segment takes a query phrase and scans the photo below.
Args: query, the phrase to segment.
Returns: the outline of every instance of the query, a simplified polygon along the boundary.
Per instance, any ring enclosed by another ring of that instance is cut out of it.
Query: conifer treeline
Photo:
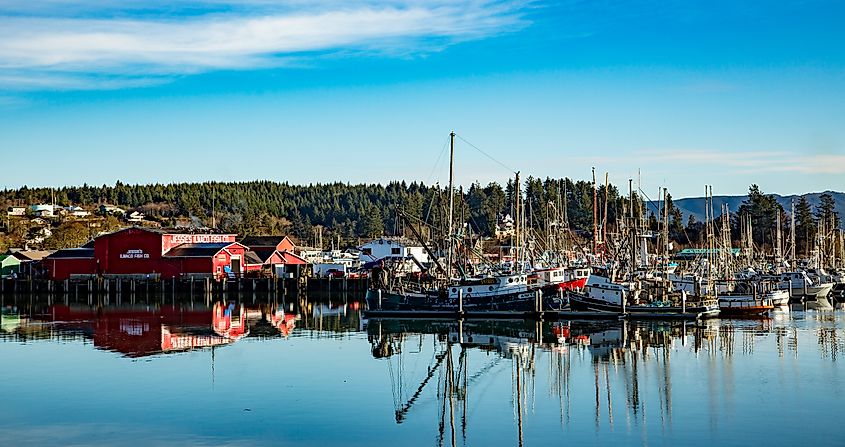
[[[298,185],[269,181],[128,185],[118,181],[115,185],[62,187],[57,189],[25,187],[0,191],[0,202],[7,206],[54,202],[62,206],[77,205],[90,207],[105,203],[138,210],[166,225],[180,218],[191,218],[197,223],[243,234],[268,234],[291,233],[301,239],[312,240],[315,225],[323,226],[323,237],[339,235],[344,238],[368,237],[383,234],[397,234],[399,227],[395,211],[397,207],[416,218],[429,223],[437,222],[445,215],[448,193],[445,188],[425,185],[421,183],[391,182],[386,185],[337,183]],[[567,179],[541,179],[530,177],[523,182],[523,194],[530,226],[542,228],[547,218],[565,201],[570,222],[574,229],[588,231],[592,224],[592,182]],[[462,199],[456,189],[456,212],[464,217],[478,234],[493,235],[498,217],[512,212],[515,188],[512,180],[505,185],[490,183],[485,186],[476,183],[463,191]],[[608,188],[608,222],[613,222],[622,201],[613,185]],[[597,193],[602,201],[605,196],[603,184]]]
[[[421,183],[391,182],[386,185],[337,183],[298,185],[269,181],[129,185],[119,182],[112,186],[75,186],[56,189],[25,187],[0,191],[0,203],[6,206],[53,202],[59,206],[79,205],[87,207],[107,203],[138,210],[168,226],[180,219],[191,218],[196,225],[214,226],[224,231],[247,235],[291,234],[302,241],[314,242],[318,225],[324,238],[350,239],[400,234],[402,226],[395,211],[399,208],[414,219],[434,225],[445,221],[448,199],[446,188],[426,185]],[[572,230],[586,234],[593,229],[593,182],[580,180],[528,177],[521,185],[528,227],[542,231],[547,224],[565,215]],[[503,186],[497,183],[473,184],[467,189],[456,190],[456,218],[469,224],[476,235],[493,236],[500,216],[513,213],[515,187],[512,180]],[[783,232],[787,232],[789,223],[786,213],[773,196],[764,194],[756,185],[751,185],[747,199],[731,218],[733,240],[739,240],[739,215],[750,215],[754,223],[754,239],[757,244],[770,247],[774,239],[776,216],[780,212]],[[835,211],[835,200],[825,193],[815,211],[802,196],[796,207],[796,229],[799,253],[807,253],[822,221],[829,228],[839,228],[839,217]],[[667,196],[670,238],[684,245],[702,243],[703,225],[692,216],[684,223],[682,213]],[[627,194],[622,195],[614,185],[599,185],[596,196],[600,215],[604,210],[607,196],[607,221],[610,232],[614,229],[617,216],[627,212]],[[635,192],[634,216],[645,210],[652,230],[658,227],[655,205],[646,206]]]

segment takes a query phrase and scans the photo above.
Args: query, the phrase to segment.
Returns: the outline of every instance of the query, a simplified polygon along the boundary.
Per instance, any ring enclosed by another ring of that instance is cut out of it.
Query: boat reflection
[[[539,374],[547,373],[548,394],[557,400],[563,430],[578,418],[582,424],[587,413],[597,432],[637,426],[640,433],[657,423],[661,431],[673,428],[673,404],[679,397],[689,400],[692,389],[675,390],[672,373],[688,375],[690,362],[701,364],[701,384],[709,390],[698,399],[710,399],[710,424],[718,424],[719,406],[734,399],[739,378],[733,373],[734,356],[751,356],[761,339],[772,337],[781,355],[790,350],[797,351],[797,334],[771,319],[737,320],[710,320],[701,325],[685,322],[634,322],[580,321],[545,323],[517,321],[468,321],[377,319],[366,322],[372,357],[386,363],[393,389],[396,423],[401,424],[413,417],[417,407],[431,408],[431,398],[436,400],[438,422],[436,436],[438,445],[455,444],[458,437],[466,439],[467,402],[482,399],[491,382],[510,381],[512,395],[510,399],[515,418],[515,442],[523,444],[525,420],[533,415]],[[845,351],[845,345],[835,325],[819,328],[816,333],[822,357],[834,360]],[[591,394],[592,411],[584,407],[584,393]],[[820,314],[808,314],[800,317],[824,320],[831,317]],[[414,375],[406,365],[426,365]],[[672,366],[675,357],[681,357],[680,367]],[[573,413],[573,398],[578,401],[578,413]]]

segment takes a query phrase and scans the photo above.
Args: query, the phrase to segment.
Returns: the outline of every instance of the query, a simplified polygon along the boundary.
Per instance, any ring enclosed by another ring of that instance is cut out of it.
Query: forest
[[[140,211],[163,226],[172,226],[181,220],[189,219],[196,227],[213,227],[221,231],[250,235],[290,234],[304,245],[329,245],[329,241],[340,241],[341,247],[361,238],[404,234],[407,224],[422,227],[422,223],[442,231],[448,208],[448,192],[446,188],[414,182],[391,182],[386,185],[333,183],[301,185],[269,181],[129,185],[119,182],[113,185],[6,189],[0,192],[0,204],[7,206],[51,202],[62,206],[77,205],[89,208],[106,203]],[[527,227],[542,232],[550,222],[565,221],[574,234],[588,239],[593,229],[594,185],[591,181],[529,177],[520,183]],[[512,179],[504,185],[475,183],[455,190],[455,215],[458,222],[466,222],[468,231],[484,236],[495,236],[497,222],[506,214],[514,215],[516,188]],[[789,235],[787,212],[773,198],[752,184],[747,198],[731,217],[732,237],[739,241],[739,215],[749,215],[754,223],[754,242],[768,248],[774,240],[776,217],[780,213],[783,233]],[[823,195],[821,204],[814,209],[804,200],[796,205],[796,232],[799,237],[799,253],[806,252],[820,225],[837,229],[840,224],[833,197]],[[609,233],[616,229],[617,218],[630,213],[627,186],[622,193],[616,186],[600,184],[594,189],[600,224],[606,221]],[[705,225],[691,216],[685,219],[680,210],[673,206],[671,195],[667,195],[668,226],[671,239],[682,246],[701,244]],[[633,215],[638,218],[643,214],[652,230],[658,230],[662,202],[647,200],[635,191]]]

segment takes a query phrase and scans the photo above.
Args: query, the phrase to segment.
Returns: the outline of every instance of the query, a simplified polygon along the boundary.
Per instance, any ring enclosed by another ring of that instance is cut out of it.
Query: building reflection
[[[116,352],[128,357],[138,357],[225,346],[247,337],[290,337],[301,318],[298,306],[280,301],[231,300],[221,301],[166,300],[152,303],[114,304],[76,302],[66,299],[56,304],[51,297],[25,297],[25,299],[4,300],[0,317],[0,340],[25,341],[39,339],[80,339],[93,341],[92,345],[97,349]]]

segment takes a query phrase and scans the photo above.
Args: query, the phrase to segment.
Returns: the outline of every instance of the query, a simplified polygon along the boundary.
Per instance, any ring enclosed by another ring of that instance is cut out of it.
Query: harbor
[[[268,443],[369,445],[404,438],[404,445],[548,445],[564,438],[581,443],[647,443],[657,434],[672,443],[685,443],[694,435],[697,444],[730,444],[776,431],[784,443],[838,444],[839,435],[834,412],[845,386],[839,361],[845,353],[845,310],[823,312],[792,306],[761,319],[709,319],[698,322],[591,319],[532,320],[368,317],[363,297],[338,294],[282,300],[261,293],[206,303],[204,294],[162,300],[157,296],[110,304],[72,297],[2,296],[0,347],[4,361],[0,380],[17,385],[5,388],[0,413],[5,428],[20,434],[19,446],[40,445],[56,440],[109,446],[143,430],[138,446],[165,443]],[[781,430],[780,408],[792,408],[792,418],[815,421],[812,432]],[[332,430],[311,429],[327,407],[333,408]],[[61,374],[55,371],[55,361],[62,362]],[[213,415],[196,407],[214,408]],[[96,415],[97,426],[85,421]],[[228,423],[219,424],[220,413]]]
[[[513,446],[845,446],[841,423],[845,400],[845,162],[845,2],[628,2],[487,0],[293,1],[278,0],[116,1],[0,1],[0,446],[142,447]]]

